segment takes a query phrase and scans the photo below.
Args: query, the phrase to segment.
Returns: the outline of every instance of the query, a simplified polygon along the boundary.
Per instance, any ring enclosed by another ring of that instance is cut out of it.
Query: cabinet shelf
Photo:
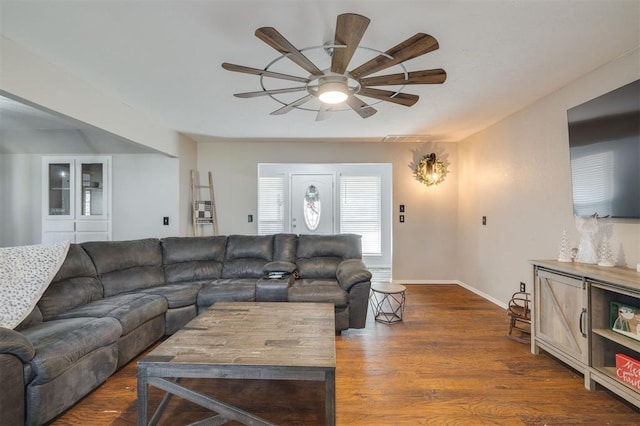
[[[638,389],[632,387],[617,378],[616,367],[594,367],[593,370],[592,376],[597,382],[613,391],[624,398],[637,406],[640,405],[640,394]]]
[[[593,329],[592,331],[593,333],[626,347],[636,352],[640,353],[640,342],[633,339],[612,331],[608,329]]]

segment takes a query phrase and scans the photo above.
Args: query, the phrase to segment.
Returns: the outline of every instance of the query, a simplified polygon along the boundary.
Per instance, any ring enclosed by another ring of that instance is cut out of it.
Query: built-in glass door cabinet
[[[78,243],[89,241],[111,240],[111,157],[106,156],[90,157],[81,156],[73,157],[64,157],[43,157],[43,206],[42,239],[43,243],[66,241]]]
[[[534,290],[534,323],[532,339],[532,353],[538,353],[542,349],[584,373],[585,387],[593,391],[598,383],[640,408],[640,390],[618,378],[618,373],[624,374],[616,369],[616,354],[621,354],[640,361],[640,340],[611,330],[618,315],[618,307],[622,305],[640,309],[640,273],[628,268],[616,267],[609,268],[577,263],[567,263],[543,260],[533,262],[535,283]],[[573,326],[567,321],[559,321],[555,324],[560,330],[555,332],[545,327],[561,316],[561,312],[572,312],[571,316],[578,319]],[[574,289],[581,283],[580,291],[562,291],[561,282]],[[584,341],[588,342],[584,357],[581,351],[574,350]],[[638,314],[632,319],[637,323]]]

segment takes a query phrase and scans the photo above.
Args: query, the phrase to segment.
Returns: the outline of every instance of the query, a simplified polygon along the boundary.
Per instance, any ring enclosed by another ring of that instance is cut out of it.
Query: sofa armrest
[[[340,263],[336,271],[336,276],[340,285],[345,291],[349,291],[355,284],[370,281],[372,276],[371,273],[361,259],[347,259]]]
[[[12,355],[0,353],[0,383],[2,387],[0,391],[0,422],[4,425],[24,425],[26,412],[25,407],[25,394],[24,371],[23,364],[20,359]]]
[[[286,261],[273,261],[268,263],[264,266],[263,271],[266,274],[273,272],[283,272],[291,274],[296,271],[297,267],[294,263]]]
[[[6,328],[0,326],[0,354],[8,354],[16,356],[24,363],[29,362],[35,355],[35,349],[29,340],[19,332]]]

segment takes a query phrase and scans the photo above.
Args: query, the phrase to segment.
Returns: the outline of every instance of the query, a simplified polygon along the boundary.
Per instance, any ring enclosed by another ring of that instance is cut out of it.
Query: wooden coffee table
[[[138,361],[138,425],[157,424],[173,394],[217,413],[206,421],[210,424],[219,424],[233,420],[246,424],[259,425],[269,425],[274,424],[247,412],[206,395],[194,391],[180,384],[180,378],[212,378],[325,381],[325,408],[327,425],[335,425],[335,321],[333,304],[272,302],[263,303],[249,302],[234,303],[217,303]],[[167,392],[148,423],[148,384]]]

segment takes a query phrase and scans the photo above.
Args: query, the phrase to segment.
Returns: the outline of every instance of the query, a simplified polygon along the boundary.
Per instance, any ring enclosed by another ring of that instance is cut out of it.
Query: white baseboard
[[[476,294],[485,299],[506,310],[508,306],[506,303],[502,302],[483,292],[458,280],[395,280],[391,281],[395,284],[406,285],[433,285],[454,284],[458,285]]]
[[[455,280],[393,280],[392,282],[393,284],[408,285],[436,285],[459,284],[459,282]]]

